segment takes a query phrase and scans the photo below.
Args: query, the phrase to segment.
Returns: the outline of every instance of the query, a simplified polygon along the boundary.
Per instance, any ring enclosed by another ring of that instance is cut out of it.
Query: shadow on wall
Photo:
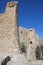
[[[35,51],[35,55],[37,60],[43,60],[43,45],[39,45],[41,46],[37,46]]]

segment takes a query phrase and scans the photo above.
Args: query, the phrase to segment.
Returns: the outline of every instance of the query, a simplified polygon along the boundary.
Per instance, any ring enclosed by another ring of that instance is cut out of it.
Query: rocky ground
[[[10,56],[11,60],[5,65],[43,65],[43,61],[41,60],[36,60],[28,61],[23,54],[13,54],[15,55],[11,54],[0,54],[0,65],[1,65],[1,62],[8,56]]]

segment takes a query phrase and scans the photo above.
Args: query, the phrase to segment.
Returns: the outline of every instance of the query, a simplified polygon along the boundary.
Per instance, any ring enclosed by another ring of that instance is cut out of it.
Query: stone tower
[[[12,53],[19,52],[19,48],[18,43],[19,45],[19,39],[18,26],[18,15],[17,17],[18,13],[17,10],[18,6],[18,2],[16,1],[14,2],[8,2],[6,6],[5,13],[4,12],[1,16],[0,14],[0,53]]]
[[[27,38],[28,36],[28,42],[30,45],[31,43],[34,48],[38,47],[36,46],[39,45],[39,38],[34,29],[33,28],[29,29],[29,30]]]
[[[37,39],[39,39],[34,29],[29,29],[29,32],[27,38],[28,36],[28,45],[29,43],[27,51],[27,55],[28,61],[30,59],[31,60],[35,60],[36,59],[35,54],[35,50],[37,46],[38,44],[39,46],[39,40]]]

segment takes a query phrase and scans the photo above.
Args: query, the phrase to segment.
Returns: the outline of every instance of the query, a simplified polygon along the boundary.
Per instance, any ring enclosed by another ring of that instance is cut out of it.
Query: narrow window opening
[[[32,44],[32,41],[30,41],[30,44]]]

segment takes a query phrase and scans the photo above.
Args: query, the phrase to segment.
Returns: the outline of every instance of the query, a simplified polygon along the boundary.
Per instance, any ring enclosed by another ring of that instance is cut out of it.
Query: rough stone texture
[[[4,13],[0,15],[0,53],[4,54],[3,53],[7,53],[7,54],[11,53],[11,54],[18,53],[19,52],[19,45],[18,45],[20,40],[20,46],[22,43],[25,43],[25,46],[26,46],[26,51],[27,51],[27,57],[29,59],[29,54],[28,53],[30,52],[31,53],[30,56],[32,60],[35,59],[34,53],[35,54],[35,50],[37,45],[39,45],[39,39],[34,29],[27,29],[22,27],[19,27],[19,30],[18,30],[18,18],[17,15],[19,14],[17,13],[17,8],[19,8],[17,7],[18,6],[18,3],[16,1],[15,2],[11,2],[11,3],[9,2],[6,7],[6,9],[5,9],[5,13]],[[32,47],[32,48],[31,47],[29,52],[29,46],[30,46],[30,43]],[[32,44],[31,43],[32,43]]]
[[[34,59],[35,61],[35,50],[37,46],[38,44],[39,46],[39,39],[34,29],[29,29],[28,36],[27,35],[28,39],[29,47],[31,44],[30,53],[30,59],[33,60]],[[28,50],[27,55],[29,52]]]
[[[30,44],[27,50],[27,59],[30,60],[34,60],[32,59],[36,60],[35,55],[35,51],[31,44]]]
[[[0,65],[1,65],[1,62],[8,56],[12,59],[6,64],[9,65],[28,65],[28,61],[27,60],[23,54],[0,54]]]
[[[41,45],[43,45],[43,40],[41,38],[39,41],[40,46]]]
[[[1,65],[1,62],[8,56],[12,57],[11,58],[11,61],[8,62],[7,65],[43,65],[43,61],[41,60],[33,60],[35,61],[31,60],[33,61],[28,61],[25,57],[24,55],[20,54],[13,54],[15,55],[11,54],[0,54],[0,65]]]
[[[39,38],[34,29],[28,29],[21,27],[19,27],[19,31],[20,41],[20,45],[23,43],[25,43],[27,53],[27,57],[29,60],[29,56],[32,61],[34,59],[35,60],[36,59],[35,56],[35,50],[37,46],[38,44],[39,46]],[[29,48],[30,44],[31,45],[33,47]],[[33,44],[31,44],[31,43],[32,43]],[[29,55],[29,54],[30,54],[31,55]]]
[[[26,48],[27,50],[28,44],[28,38],[27,37],[28,33],[28,29],[21,27],[19,27],[19,33],[20,45],[23,43],[25,43]]]
[[[19,42],[18,33],[18,21],[17,17],[18,19],[17,15],[18,15],[17,11],[17,7],[18,3],[16,2],[10,2],[12,3],[8,3],[5,10],[5,14],[4,12],[1,16],[0,14],[0,53],[14,53],[19,51],[19,45],[18,47]]]
[[[26,60],[25,56],[18,54],[20,55],[14,55],[11,60],[11,61],[6,64],[8,65],[28,65],[28,61]]]
[[[43,65],[43,61],[35,61],[27,62],[23,57],[22,59],[24,60],[19,60],[18,62],[14,62],[14,60],[10,62],[12,63],[8,63],[7,65],[13,65],[11,64],[16,65]]]
[[[34,29],[28,29],[21,27],[19,27],[19,32],[20,40],[20,44],[23,43],[25,43],[27,47],[28,47],[31,41],[32,41],[32,45],[35,49],[38,44],[39,46],[39,38]]]

